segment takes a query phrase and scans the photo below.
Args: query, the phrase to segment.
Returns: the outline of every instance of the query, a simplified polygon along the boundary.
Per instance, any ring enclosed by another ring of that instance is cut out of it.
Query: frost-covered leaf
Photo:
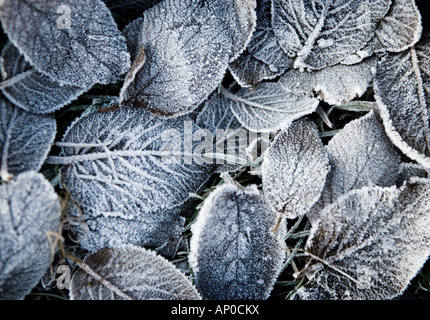
[[[31,170],[35,171],[39,171],[50,150],[56,134],[56,121],[53,115],[38,115],[27,112],[15,106],[3,97],[0,97],[0,156],[1,176],[2,180],[9,180],[15,175]]]
[[[242,189],[230,184],[224,184],[211,193],[204,203],[195,222],[191,228],[192,234],[189,259],[195,278],[196,287],[204,299],[221,300],[244,300],[267,299],[280,272],[285,253],[281,241],[286,229],[284,224],[275,234],[271,232],[276,222],[277,216],[255,185]]]
[[[325,68],[321,70],[308,72],[306,71],[301,72],[298,70],[293,69],[286,72],[279,81],[288,89],[297,93],[302,92],[311,97],[316,94],[321,100],[333,105],[339,105],[344,104],[358,97],[362,96],[373,79],[377,62],[376,58],[369,58],[360,63],[349,66],[339,64]]]
[[[80,1],[68,0],[3,0],[2,4],[1,19],[3,28],[12,42],[32,65],[39,71],[62,84],[67,84],[84,88],[96,83],[107,84],[117,81],[119,76],[127,71],[130,66],[130,59],[124,38],[121,34],[109,10],[101,0],[84,0]]]
[[[369,43],[359,52],[346,59],[347,64],[360,62],[363,57],[372,55],[375,52],[401,52],[414,45],[420,38],[422,30],[421,19],[420,13],[415,3],[415,0],[392,0],[392,4],[388,13],[384,18],[380,20],[379,24],[375,31],[375,34]]]
[[[307,275],[310,282],[298,291],[302,299],[364,299],[368,300],[381,299],[392,299],[402,293],[430,255],[430,179],[415,179],[398,189],[394,186],[385,188],[377,187],[367,187],[352,191],[342,196],[332,205],[325,208],[318,222],[313,225],[305,248],[311,255],[305,267],[297,276]]]
[[[245,88],[238,91],[237,93],[233,94],[224,90],[223,94],[231,100],[231,110],[242,125],[249,130],[259,132],[272,132],[285,127],[295,120],[314,112],[319,104],[319,100],[304,94],[297,93],[288,89],[280,82],[264,82],[259,84],[256,90],[251,91]]]
[[[317,206],[307,215],[313,222],[319,214],[321,209],[329,204],[334,202],[338,197],[352,190],[361,188],[367,186],[375,186],[388,187],[396,184],[400,161],[400,156],[394,146],[386,135],[383,126],[378,120],[373,112],[371,112],[365,116],[353,121],[349,123],[328,142],[327,150],[330,156],[331,171],[329,172],[324,190]]]
[[[163,245],[178,234],[183,226],[185,220],[179,215],[181,207],[189,198],[189,193],[197,193],[209,178],[213,167],[204,163],[200,164],[192,156],[197,144],[192,137],[199,128],[187,117],[171,119],[163,119],[154,116],[143,109],[121,107],[116,110],[106,113],[93,112],[75,121],[65,134],[62,144],[64,157],[49,157],[51,163],[62,163],[66,164],[61,171],[63,182],[79,208],[72,207],[73,215],[83,219],[74,219],[75,232],[79,234],[79,240],[86,249],[93,251],[106,246],[112,247],[122,243],[131,243],[135,245],[157,247]]]
[[[329,158],[320,138],[316,127],[314,123],[307,119],[302,119],[295,122],[285,130],[279,133],[266,152],[263,162],[262,171],[263,190],[268,200],[276,211],[283,214],[288,218],[294,218],[307,212],[316,202],[319,198],[323,189],[329,169]]]
[[[241,56],[230,64],[229,68],[237,82],[243,87],[255,87],[260,81],[265,80],[272,79],[282,74],[287,69],[292,67],[293,60],[284,53],[279,45],[271,28],[271,0],[259,0],[257,3],[257,23],[255,31],[246,49]]]
[[[400,162],[397,178],[397,185],[401,185],[405,182],[409,181],[412,178],[430,178],[429,173],[429,169],[427,169],[417,163],[403,162],[401,164]]]
[[[102,249],[86,258],[85,263],[85,269],[79,269],[72,277],[70,292],[70,300],[201,300],[200,295],[187,277],[169,261],[150,250],[133,246],[112,249],[108,248]]]
[[[397,54],[388,54],[381,58],[374,81],[375,97],[378,108],[378,112],[383,120],[387,134],[393,142],[405,155],[426,167],[430,167],[430,136],[429,117],[430,65],[430,41],[424,41],[404,52]]]
[[[203,108],[197,117],[196,124],[204,130],[201,134],[204,141],[202,153],[213,154],[213,164],[216,164],[216,172],[231,171],[235,171],[246,165],[249,160],[251,161],[257,158],[257,146],[251,150],[246,149],[258,138],[256,134],[248,131],[239,123],[231,111],[230,108],[231,101],[221,94],[214,93],[205,103]],[[208,160],[212,157],[208,154],[207,159]]]
[[[336,64],[363,48],[373,36],[378,23],[387,13],[391,4],[391,0],[365,0],[361,1],[341,0],[327,0],[323,1],[311,0],[273,0],[272,24],[274,32],[282,49],[291,57],[295,57],[294,68],[320,69]]]
[[[58,232],[60,225],[61,206],[58,197],[50,183],[40,174],[32,171],[28,171],[17,176],[14,180],[0,186],[0,299],[23,299],[36,285],[48,269],[52,260],[52,255],[49,232]]]
[[[76,86],[66,85],[61,85],[57,82],[49,77],[39,72],[31,66],[12,44],[7,44],[2,51],[1,62],[1,70],[3,81],[1,88],[5,96],[16,105],[25,110],[33,113],[42,114],[51,113],[67,105],[91,88],[90,87],[82,88]]]
[[[143,104],[149,111],[158,115],[170,116],[188,113],[198,107],[214,90],[221,82],[228,67],[228,63],[244,50],[253,30],[255,21],[255,1],[226,1],[222,0],[210,1],[172,1],[163,1],[143,13],[143,21],[136,21],[130,28],[140,28],[139,42],[135,48],[142,47],[146,54],[147,61],[137,74],[135,79],[123,94],[124,104],[130,105]],[[126,32],[134,39],[137,38],[133,32]]]

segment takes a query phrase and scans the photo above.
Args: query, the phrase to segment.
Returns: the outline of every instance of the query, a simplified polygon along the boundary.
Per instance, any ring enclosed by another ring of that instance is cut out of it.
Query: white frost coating
[[[380,19],[386,15],[391,5],[391,0],[365,0],[361,1],[339,0],[327,0],[323,1],[309,0],[273,0],[272,21],[273,30],[281,47],[287,55],[295,58],[294,67],[301,69],[319,69],[339,63],[365,46],[372,37]]]
[[[101,0],[84,0],[80,1],[66,0],[41,1],[37,0],[5,0],[1,13],[2,26],[12,42],[29,63],[42,73],[49,76],[61,84],[67,84],[84,88],[98,83],[105,84],[117,81],[120,75],[126,72],[130,66],[130,56],[126,47],[125,39],[121,34],[109,10]],[[70,15],[62,15],[56,11],[61,6],[67,6],[70,10]],[[58,27],[63,22],[65,27]]]
[[[377,103],[377,111],[383,120],[387,134],[396,146],[408,157],[418,162],[425,167],[430,168],[430,140],[429,113],[428,109],[429,99],[428,93],[430,88],[430,84],[428,75],[430,63],[430,41],[424,41],[404,52],[397,54],[389,54],[383,57],[378,65],[374,83],[375,95],[375,99]]]
[[[143,109],[121,107],[116,110],[106,113],[93,112],[76,120],[67,131],[63,139],[63,157],[58,159],[62,163],[68,163],[61,170],[63,181],[71,196],[82,211],[71,205],[69,214],[77,218],[72,220],[73,228],[82,246],[91,251],[95,251],[101,248],[126,243],[144,246],[159,247],[180,234],[184,225],[184,218],[180,216],[181,206],[190,198],[189,193],[197,193],[210,177],[213,167],[195,163],[192,158],[188,159],[196,144],[191,137],[199,128],[187,117],[171,119],[162,119],[154,116]],[[126,218],[106,216],[102,213],[121,211]]]
[[[38,115],[27,112],[15,106],[1,95],[0,97],[0,160],[1,176],[3,180],[9,180],[14,176],[29,170],[39,171],[48,155],[57,132],[56,121],[53,115]]]
[[[253,91],[246,89],[242,89],[234,94],[224,90],[223,94],[231,100],[231,110],[241,124],[250,131],[261,132],[273,132],[280,129],[284,129],[294,121],[306,115],[313,113],[319,104],[319,100],[286,88],[281,82],[263,82]]]
[[[130,245],[109,249],[102,249],[86,258],[84,262],[90,270],[80,269],[74,273],[71,283],[70,294],[70,300],[201,300],[200,295],[187,277],[170,262],[153,251]]]
[[[82,88],[65,84],[61,85],[56,81],[34,69],[11,43],[8,43],[3,49],[1,59],[1,71],[3,75],[3,82],[2,91],[6,97],[16,105],[26,111],[39,114],[47,114],[56,111],[69,104],[76,99],[82,94],[90,89],[90,86]]]
[[[328,154],[319,138],[318,131],[314,123],[307,119],[302,119],[295,122],[285,130],[280,133],[271,144],[264,157],[262,168],[262,174],[263,188],[265,195],[275,210],[292,219],[307,213],[318,200],[323,190],[327,175],[330,169]]]
[[[192,235],[190,245],[189,261],[193,271],[197,288],[204,299],[220,300],[267,299],[280,272],[285,254],[283,250],[282,240],[286,229],[284,222],[275,234],[271,232],[276,222],[277,216],[255,185],[242,189],[230,184],[226,184],[219,187],[208,196],[203,205],[195,222],[191,227]]]
[[[143,104],[152,113],[164,116],[174,116],[183,115],[191,112],[199,106],[216,88],[221,82],[228,67],[228,63],[236,58],[244,49],[251,36],[255,26],[255,1],[251,0],[243,1],[226,1],[222,0],[210,1],[181,1],[167,0],[159,3],[150,9],[144,12],[143,21],[137,21],[128,27],[130,31],[140,27],[140,35],[136,36],[133,32],[125,32],[131,37],[131,41],[139,41],[138,46],[129,45],[129,47],[142,47],[146,55],[147,61],[136,75],[134,80],[122,94],[125,105],[136,105]]]
[[[28,171],[17,176],[11,181],[0,186],[0,299],[10,300],[23,299],[37,284],[48,269],[52,261],[52,251],[47,232],[59,232],[60,225],[61,205],[58,197],[50,183],[42,175],[32,171]]]
[[[320,199],[313,209],[307,215],[311,221],[315,221],[319,215],[322,208],[334,202],[340,196],[352,190],[361,188],[367,186],[377,186],[386,187],[395,185],[397,181],[400,161],[400,156],[392,143],[385,133],[383,125],[379,122],[372,111],[366,115],[349,123],[331,139],[327,146],[327,150],[330,156],[331,170],[327,177],[326,185]]]
[[[347,66],[339,64],[316,71],[307,72],[305,71],[301,72],[297,70],[290,70],[285,73],[279,81],[289,90],[297,92],[302,92],[311,97],[315,92],[321,100],[333,105],[342,105],[356,98],[361,97],[368,88],[374,76],[371,69],[376,67],[377,60],[374,58],[369,58],[355,65]]]
[[[403,293],[412,279],[422,267],[430,253],[430,180],[414,178],[398,189],[394,186],[385,188],[377,187],[367,187],[352,191],[342,196],[333,204],[326,207],[321,214],[321,218],[313,225],[305,248],[311,255],[302,271],[297,276],[307,275],[310,282],[297,292],[302,299],[363,299],[367,300],[384,299],[391,299]]]

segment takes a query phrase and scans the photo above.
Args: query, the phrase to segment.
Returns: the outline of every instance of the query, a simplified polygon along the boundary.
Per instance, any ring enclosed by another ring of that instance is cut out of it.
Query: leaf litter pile
[[[2,0],[0,10],[2,30],[0,120],[0,299],[173,299],[177,300],[370,299],[430,298],[430,35],[425,0],[82,0]]]

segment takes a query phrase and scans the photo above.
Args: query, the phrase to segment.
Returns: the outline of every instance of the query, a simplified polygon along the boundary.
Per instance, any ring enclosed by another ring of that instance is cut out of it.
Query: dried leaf
[[[75,209],[73,215],[83,219],[74,220],[75,231],[79,236],[79,240],[82,246],[91,251],[126,243],[144,246],[158,247],[178,236],[185,221],[179,214],[181,206],[190,198],[189,193],[197,193],[209,178],[213,168],[207,165],[201,164],[194,160],[193,153],[197,143],[193,141],[193,135],[199,128],[188,118],[162,119],[154,116],[143,109],[121,107],[109,113],[101,113],[93,112],[75,121],[65,134],[62,144],[64,157],[50,157],[50,163],[68,164],[61,169],[63,182],[79,208]]]
[[[186,300],[200,300],[201,297],[187,277],[169,261],[149,250],[133,246],[111,249],[102,249],[86,258],[84,269],[79,269],[72,277],[70,292],[70,300]]]
[[[17,176],[14,180],[0,186],[0,299],[23,299],[37,284],[48,269],[52,260],[52,251],[49,232],[58,232],[60,225],[61,206],[58,197],[50,183],[40,174],[32,171],[28,171]]]
[[[318,200],[323,190],[327,175],[330,169],[328,155],[319,136],[318,131],[314,123],[306,119],[302,119],[295,122],[285,130],[279,133],[266,152],[263,162],[262,169],[262,177],[264,193],[274,209],[278,212],[283,214],[288,218],[292,219],[307,213]]]
[[[76,86],[66,85],[61,85],[57,82],[49,77],[39,72],[30,65],[12,44],[7,44],[2,51],[1,62],[1,70],[3,77],[3,81],[1,88],[5,96],[16,105],[26,111],[39,114],[45,114],[54,112],[69,104],[76,99],[82,94],[90,89],[90,87],[81,88]]]
[[[47,157],[50,150],[56,134],[56,121],[53,115],[38,115],[26,112],[15,106],[3,97],[0,97],[0,154],[1,176],[2,180],[6,181],[19,174],[31,170],[38,172]]]
[[[126,48],[125,39],[121,34],[110,12],[101,0],[84,0],[80,1],[66,0],[53,0],[49,1],[33,0],[3,0],[2,4],[1,19],[3,28],[12,42],[20,51],[31,65],[35,66],[37,70],[62,84],[67,84],[84,88],[97,83],[106,84],[117,81],[119,76],[127,71],[130,66],[130,58]]]
[[[429,116],[429,98],[428,93],[430,89],[430,41],[424,41],[404,52],[397,54],[388,54],[382,58],[378,66],[374,82],[375,96],[379,113],[383,121],[387,134],[396,146],[407,156],[428,168],[430,167],[430,139]]]
[[[280,82],[264,82],[260,84],[254,92],[247,89],[240,89],[237,93],[233,94],[224,90],[223,94],[231,100],[231,111],[243,126],[249,130],[257,132],[273,132],[279,129],[283,129],[294,121],[315,111],[319,103],[318,99],[289,90]]]
[[[164,1],[144,12],[143,22],[141,21],[139,41],[137,48],[142,47],[146,54],[147,61],[137,74],[135,79],[123,94],[124,105],[139,105],[144,104],[149,111],[157,115],[170,116],[188,113],[197,108],[212,92],[221,83],[230,61],[236,58],[244,49],[253,31],[255,20],[255,1],[225,1],[218,0],[209,2],[183,1]],[[129,28],[139,28],[139,20]],[[127,32],[133,39],[137,38],[133,33]]]
[[[391,299],[401,294],[428,258],[430,251],[430,208],[429,204],[430,185],[427,179],[415,179],[398,189],[394,186],[386,188],[376,187],[367,187],[352,191],[342,196],[332,205],[325,208],[319,220],[312,226],[306,249],[311,255],[305,267],[298,276],[306,274],[311,281],[299,290],[299,294],[302,299],[364,299],[368,300],[381,299]]]
[[[242,189],[230,184],[225,184],[213,191],[205,201],[194,224],[191,228],[192,234],[189,259],[195,278],[196,287],[204,299],[221,300],[244,300],[267,299],[280,272],[285,253],[281,241],[286,229],[284,224],[275,234],[271,231],[276,222],[276,214],[271,210],[270,206],[255,185]]]
[[[318,1],[314,0],[273,0],[272,24],[274,32],[281,47],[287,55],[295,58],[294,68],[320,69],[336,64],[363,48],[373,36],[379,22],[387,13],[391,4],[391,0],[365,0],[361,1],[337,0]]]

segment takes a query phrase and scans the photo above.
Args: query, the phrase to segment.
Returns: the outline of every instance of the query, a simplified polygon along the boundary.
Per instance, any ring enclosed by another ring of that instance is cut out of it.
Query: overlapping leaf
[[[386,188],[376,187],[367,187],[352,191],[342,196],[332,205],[325,208],[318,222],[313,225],[306,247],[311,256],[305,267],[298,276],[307,274],[310,282],[299,290],[299,295],[304,299],[392,299],[402,293],[430,255],[430,204],[429,200],[430,186],[428,179],[413,179],[398,190],[395,186]]]
[[[302,119],[295,122],[277,136],[267,151],[264,158],[262,169],[263,190],[268,200],[276,211],[283,214],[288,218],[294,218],[307,212],[316,202],[319,198],[323,189],[330,168],[328,155],[319,136],[316,126],[309,119]]]
[[[308,72],[303,72],[293,69],[288,71],[281,77],[280,81],[284,87],[297,93],[301,92],[312,98],[316,93],[318,98],[332,105],[339,105],[344,104],[356,98],[361,97],[368,88],[373,79],[377,62],[376,58],[369,58],[357,64],[349,66],[339,64],[316,71]]]
[[[51,263],[52,253],[49,232],[58,232],[60,225],[61,206],[58,197],[50,183],[40,174],[32,171],[28,171],[19,175],[12,181],[0,186],[0,299],[23,299],[36,285],[48,269]]]
[[[327,177],[326,185],[318,204],[308,215],[313,222],[319,214],[321,209],[325,206],[336,201],[338,197],[352,190],[361,188],[367,186],[377,186],[386,187],[395,185],[397,181],[400,161],[400,156],[394,146],[386,135],[382,124],[378,121],[373,112],[371,112],[365,116],[349,123],[329,141],[327,148],[330,158],[331,170]]]
[[[9,180],[14,176],[29,170],[39,171],[50,150],[56,134],[56,121],[53,115],[37,115],[29,113],[15,106],[3,97],[0,97],[0,155],[1,177],[4,180]]]
[[[97,83],[106,84],[117,81],[120,75],[126,72],[130,66],[130,59],[125,42],[109,10],[101,0],[85,0],[81,1],[63,0],[42,1],[38,0],[4,0],[2,4],[1,19],[3,28],[9,38],[25,57],[30,64],[35,66],[37,70],[62,84],[67,84],[83,88]]]
[[[169,261],[151,251],[138,247],[129,246],[112,249],[107,248],[90,255],[85,261],[85,269],[78,270],[73,276],[71,284],[70,295],[71,300],[201,300],[200,295],[186,276]]]
[[[197,144],[193,139],[193,135],[199,128],[188,118],[162,119],[154,116],[143,109],[123,107],[108,113],[91,113],[77,120],[67,131],[62,141],[64,158],[50,158],[51,162],[68,164],[62,170],[62,180],[79,208],[71,207],[75,216],[83,218],[84,222],[74,219],[76,231],[83,246],[92,251],[104,247],[127,243],[155,247],[162,246],[172,238],[177,236],[185,220],[179,215],[181,206],[189,199],[189,193],[197,193],[210,176],[213,167],[200,164],[193,159],[193,151]]]
[[[242,189],[230,184],[226,184],[213,191],[205,201],[196,221],[192,226],[192,234],[189,259],[195,278],[196,287],[204,299],[222,300],[267,299],[272,291],[274,283],[280,272],[284,255],[283,247],[281,241],[286,229],[284,223],[277,233],[271,232],[276,222],[277,216],[255,185]]]
[[[224,90],[224,95],[231,100],[230,106],[233,113],[242,125],[249,130],[259,132],[273,132],[279,129],[283,129],[292,122],[315,111],[319,103],[318,99],[288,89],[280,82],[261,82],[255,91],[251,91],[247,89],[240,89],[235,95]]]
[[[66,85],[61,85],[49,77],[39,72],[30,65],[12,44],[7,44],[2,51],[1,62],[1,69],[3,80],[1,88],[5,96],[16,105],[25,110],[33,113],[42,114],[51,113],[67,105],[91,88],[90,87],[82,88],[76,86]]]
[[[295,1],[291,0],[273,0],[272,26],[279,43],[284,52],[295,59],[294,68],[319,69],[336,64],[363,48],[373,36],[379,22],[387,13],[390,8],[391,0],[367,0],[361,1],[339,0],[328,0],[324,1],[308,0]]]
[[[124,90],[122,102],[128,105],[144,104],[149,111],[159,115],[170,116],[189,113],[200,105],[222,81],[230,61],[235,59],[244,49],[250,38],[255,24],[255,1],[215,1],[163,1],[145,12],[140,28],[139,42],[135,47],[144,49],[147,60],[136,75],[135,80]],[[134,38],[133,33],[127,32]]]
[[[430,41],[424,41],[404,52],[397,54],[388,54],[382,58],[378,66],[374,82],[375,92],[375,96],[378,106],[378,111],[383,120],[386,131],[388,135],[396,146],[409,157],[426,167],[430,167],[430,143],[429,110],[430,70]]]

